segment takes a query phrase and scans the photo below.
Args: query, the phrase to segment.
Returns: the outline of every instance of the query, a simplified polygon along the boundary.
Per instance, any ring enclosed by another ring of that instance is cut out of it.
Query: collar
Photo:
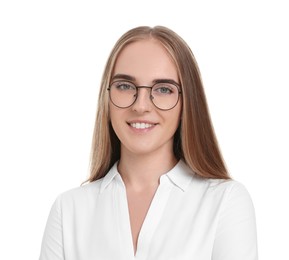
[[[188,167],[184,161],[180,160],[170,171],[165,174],[161,176],[161,179],[166,176],[170,181],[170,182],[176,186],[184,192],[185,192],[194,175],[194,172]],[[118,162],[116,162],[109,171],[103,178],[100,189],[100,193],[102,193],[106,188],[114,179],[115,178],[123,184],[122,179],[117,169],[117,166]]]
[[[189,185],[192,180],[194,173],[186,164],[183,160],[180,160],[173,169],[170,170],[166,175],[173,184],[179,188],[184,192],[185,192]]]
[[[117,175],[120,179],[121,178],[119,173],[117,169],[117,166],[118,162],[116,162],[111,168],[109,171],[103,178],[100,189],[100,192],[101,194],[112,181]]]

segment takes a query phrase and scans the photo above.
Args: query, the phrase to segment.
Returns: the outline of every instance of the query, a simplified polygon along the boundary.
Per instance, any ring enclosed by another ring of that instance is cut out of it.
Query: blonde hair
[[[112,50],[105,67],[102,79],[98,102],[98,107],[94,130],[91,155],[90,174],[88,181],[91,182],[101,178],[106,175],[115,162],[120,159],[120,142],[113,130],[110,122],[109,113],[109,97],[107,89],[109,86],[116,60],[120,51],[130,43],[140,40],[150,38],[158,40],[169,53],[172,57],[176,65],[178,72],[182,89],[182,120],[175,134],[174,141],[174,152],[176,157],[183,160],[194,172],[200,176],[207,178],[213,178],[228,179],[230,178],[228,173],[220,151],[211,121],[201,78],[197,63],[191,50],[181,37],[171,30],[163,26],[150,27],[142,26],[130,30],[123,35],[116,43]]]

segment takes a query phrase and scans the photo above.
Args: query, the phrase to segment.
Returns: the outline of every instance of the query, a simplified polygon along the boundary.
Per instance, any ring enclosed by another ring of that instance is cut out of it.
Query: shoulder
[[[238,181],[234,180],[208,180],[208,192],[210,196],[214,202],[219,204],[219,211],[221,220],[224,216],[227,222],[228,220],[235,221],[238,219],[248,219],[255,220],[255,211],[251,196],[244,184]]]
[[[230,179],[213,179],[203,178],[196,175],[194,175],[192,184],[194,185],[192,186],[198,187],[207,191],[214,193],[220,193],[228,195],[234,193],[244,194],[248,193],[248,192],[244,184],[236,180]]]
[[[214,201],[219,200],[225,201],[226,200],[234,200],[240,197],[249,199],[250,196],[245,186],[241,182],[231,179],[215,179],[205,178],[198,175],[194,172],[187,166],[185,162],[180,161],[173,170],[167,174],[171,181],[176,185],[182,189],[187,194],[191,197],[198,198],[202,200],[209,199]]]
[[[233,196],[231,195],[236,194],[243,195],[248,194],[248,192],[245,186],[245,185],[238,181],[230,179],[231,180],[215,179],[209,179],[207,180],[206,180],[208,188],[213,192],[219,192],[224,193],[228,196]]]
[[[208,180],[210,189],[213,193],[219,193],[223,194],[224,198],[225,199],[229,201],[234,200],[240,199],[241,198],[246,199],[250,199],[250,195],[247,189],[244,184],[238,181],[234,180]]]
[[[200,199],[209,201],[212,203],[221,203],[224,209],[224,206],[229,207],[233,206],[234,204],[245,205],[249,207],[252,207],[251,197],[247,189],[244,184],[238,181],[230,179],[231,180],[217,179],[207,179],[199,177],[194,174],[190,187],[190,192],[194,193],[195,196],[200,197]]]
[[[56,199],[56,204],[57,202],[60,206],[77,205],[86,204],[93,200],[94,200],[99,196],[102,180],[103,179],[99,179],[99,180],[89,183],[79,187],[76,187],[61,193]]]
[[[59,195],[56,200],[56,204],[63,208],[72,209],[78,208],[82,209],[86,207],[92,208],[101,197],[103,201],[111,196],[111,189],[108,189],[108,187],[113,187],[115,186],[110,184],[114,183],[115,176],[117,176],[116,165],[110,169],[110,170],[104,177],[95,181],[86,184],[82,186],[71,189],[64,192]],[[105,190],[107,192],[102,192]]]

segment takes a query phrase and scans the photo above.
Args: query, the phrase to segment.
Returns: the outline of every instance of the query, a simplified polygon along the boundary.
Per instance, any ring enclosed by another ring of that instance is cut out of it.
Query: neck
[[[172,152],[168,154],[167,153],[163,154],[161,153],[145,155],[137,155],[122,151],[121,156],[118,167],[118,171],[119,171],[126,186],[132,187],[136,190],[142,190],[151,187],[158,187],[159,183],[160,176],[164,174],[173,168],[176,164],[177,160]]]

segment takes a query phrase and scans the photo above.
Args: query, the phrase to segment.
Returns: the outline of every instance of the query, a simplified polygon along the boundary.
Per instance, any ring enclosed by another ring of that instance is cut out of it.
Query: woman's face
[[[173,138],[180,121],[182,104],[180,99],[175,107],[169,110],[163,111],[154,106],[150,98],[150,89],[144,88],[138,89],[138,95],[137,99],[132,106],[125,108],[118,108],[111,101],[109,105],[110,111],[110,117],[113,128],[121,143],[121,150],[122,154],[125,152],[136,155],[142,155],[150,153],[173,153]],[[132,82],[137,86],[152,86],[155,81],[160,80],[172,80],[177,83],[179,82],[176,66],[167,52],[158,41],[151,39],[147,39],[131,43],[122,50],[116,61],[111,82],[118,81],[128,81]],[[121,88],[128,88],[124,84]],[[163,93],[164,89],[159,90]]]

